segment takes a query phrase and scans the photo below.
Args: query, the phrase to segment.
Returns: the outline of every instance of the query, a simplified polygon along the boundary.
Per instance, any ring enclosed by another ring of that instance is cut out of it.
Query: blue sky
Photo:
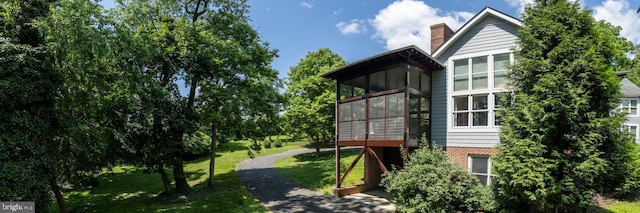
[[[265,41],[269,42],[271,48],[279,49],[279,57],[275,59],[272,65],[279,73],[279,78],[286,78],[291,66],[296,65],[308,52],[327,47],[342,56],[348,63],[393,49],[412,44],[419,46],[428,52],[430,36],[429,25],[446,22],[454,31],[485,7],[490,7],[518,18],[524,4],[533,0],[432,0],[424,1],[410,0],[388,1],[372,1],[352,0],[346,1],[326,0],[249,0],[251,23]],[[580,0],[581,5],[592,10],[595,18],[605,20],[623,28],[622,35],[636,44],[640,44],[640,15],[635,12],[640,5],[640,0]],[[113,0],[104,0],[101,2],[106,8],[113,7]]]

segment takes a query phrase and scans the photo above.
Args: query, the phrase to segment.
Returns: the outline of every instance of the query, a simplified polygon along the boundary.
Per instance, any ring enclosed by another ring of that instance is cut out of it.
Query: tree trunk
[[[173,172],[176,188],[176,192],[177,192],[181,194],[185,194],[191,191],[191,189],[188,183],[187,182],[183,167],[182,158],[182,156],[177,156],[175,160],[173,168]]]
[[[320,157],[320,143],[319,139],[312,139],[315,140],[316,148],[316,156],[317,158]]]
[[[52,190],[54,194],[61,213],[68,213],[68,209],[67,209],[65,201],[60,188],[56,181],[55,177],[51,177],[53,178],[50,178],[50,183]]]
[[[216,129],[215,120],[211,125],[211,148],[210,165],[209,172],[210,174],[208,182],[208,186],[211,191],[215,190],[214,181],[215,158],[216,152]]]
[[[164,169],[165,168],[161,168],[156,171],[161,175],[162,182],[165,189],[165,192],[168,193],[172,192],[172,189],[170,183],[168,179],[168,176]]]

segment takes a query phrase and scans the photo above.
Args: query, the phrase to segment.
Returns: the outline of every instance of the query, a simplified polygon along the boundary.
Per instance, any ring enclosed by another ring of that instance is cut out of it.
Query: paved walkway
[[[314,149],[296,149],[281,153],[248,160],[246,160],[238,164],[236,168],[240,180],[251,193],[265,206],[273,212],[393,212],[395,208],[389,200],[381,197],[375,192],[363,194],[358,194],[337,198],[325,195],[305,188],[285,177],[281,175],[274,167],[276,161],[282,158],[307,153],[311,153],[315,151]],[[334,149],[330,148],[321,151],[331,151]]]

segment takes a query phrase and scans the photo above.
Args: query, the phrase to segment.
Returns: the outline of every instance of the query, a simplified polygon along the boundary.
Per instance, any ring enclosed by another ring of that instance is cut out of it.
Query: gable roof
[[[489,7],[485,7],[485,8],[473,17],[468,21],[459,29],[454,33],[452,37],[448,39],[448,40],[432,53],[433,58],[439,58],[441,54],[447,50],[447,49],[467,32],[471,29],[484,18],[490,15],[506,21],[514,24],[518,26],[522,26],[522,21],[518,19]]]
[[[379,68],[399,62],[408,60],[417,63],[431,71],[441,70],[444,66],[424,51],[414,45],[410,45],[405,47],[393,50],[369,57],[337,68],[321,75],[323,78],[338,79],[345,79],[361,75],[365,72],[371,72],[379,70]]]
[[[635,84],[626,78],[623,78],[620,83],[621,83],[621,92],[623,97],[633,98],[634,97],[640,97],[640,87],[639,87]]]

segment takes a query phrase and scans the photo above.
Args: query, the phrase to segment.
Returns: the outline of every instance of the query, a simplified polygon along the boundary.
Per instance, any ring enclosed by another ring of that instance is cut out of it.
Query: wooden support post
[[[373,159],[377,161],[379,167],[384,174],[385,172],[386,174],[387,170],[384,164],[379,158],[377,155],[371,148],[368,147],[366,148],[371,157],[373,157]]]
[[[336,161],[335,166],[336,164],[336,171],[335,169],[336,175],[336,188],[340,188],[341,187],[340,172],[340,163],[341,159],[340,152],[340,147],[338,146],[337,139],[335,147],[336,145],[335,151]]]
[[[403,156],[405,159],[408,155],[409,149],[408,147],[403,147]]]
[[[340,179],[338,183],[339,185],[343,183],[346,177],[351,171],[355,166],[366,150],[366,148],[363,148],[358,154],[356,158],[347,170]]]

